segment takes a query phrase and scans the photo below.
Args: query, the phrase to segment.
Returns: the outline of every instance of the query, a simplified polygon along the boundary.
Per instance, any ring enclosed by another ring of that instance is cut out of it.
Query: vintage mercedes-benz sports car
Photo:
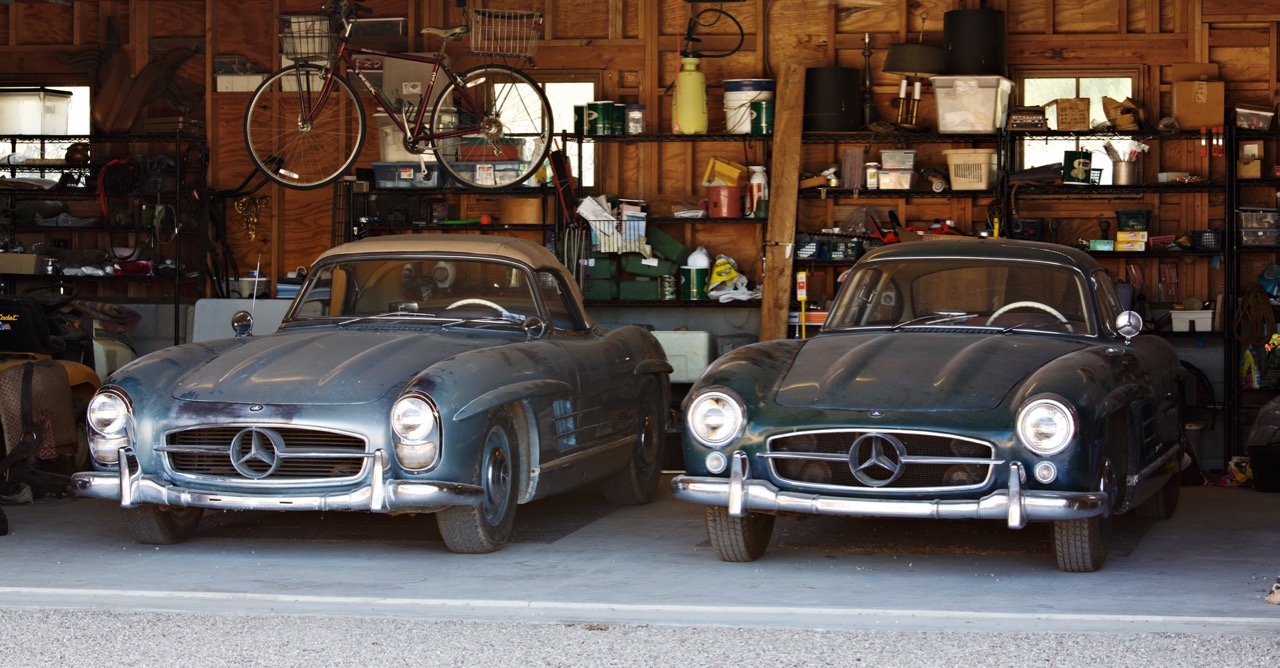
[[[118,500],[133,538],[144,543],[178,543],[193,534],[204,509],[368,511],[386,513],[435,513],[445,544],[453,551],[475,553],[496,550],[509,540],[518,504],[603,479],[604,496],[617,503],[642,504],[653,498],[659,480],[671,368],[657,339],[639,327],[604,328],[589,321],[573,278],[548,250],[530,241],[496,237],[412,234],[371,238],[333,248],[319,256],[277,333],[174,346],[143,357],[114,373],[89,403],[90,447],[95,470],[74,476],[79,496]],[[251,316],[238,312],[237,332],[251,328]]]
[[[1110,516],[1135,508],[1142,515],[1168,517],[1177,505],[1183,444],[1180,411],[1182,368],[1172,347],[1158,336],[1141,334],[1141,316],[1123,310],[1110,277],[1088,254],[1062,245],[994,239],[956,239],[889,245],[867,253],[844,280],[826,323],[812,339],[762,342],[734,350],[714,362],[693,386],[684,403],[686,473],[672,481],[676,498],[705,505],[709,539],[724,561],[752,561],[766,551],[776,515],[789,513],[898,518],[999,519],[1016,529],[1035,521],[1051,521],[1058,567],[1067,571],[1096,571],[1106,558]]]

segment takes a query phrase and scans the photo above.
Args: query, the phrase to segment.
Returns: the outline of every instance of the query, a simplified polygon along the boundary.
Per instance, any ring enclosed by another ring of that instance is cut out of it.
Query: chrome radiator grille
[[[988,479],[996,462],[993,447],[986,443],[943,435],[898,431],[830,431],[790,434],[769,439],[766,455],[773,474],[779,480],[800,486],[834,490],[845,489],[866,491],[876,489],[903,491],[948,490],[953,491],[981,487]]]
[[[165,446],[160,449],[168,459],[171,470],[182,475],[202,477],[286,480],[293,481],[353,478],[359,476],[368,458],[363,439],[345,434],[298,428],[258,427],[260,456],[249,456],[248,426],[196,428],[167,434]]]

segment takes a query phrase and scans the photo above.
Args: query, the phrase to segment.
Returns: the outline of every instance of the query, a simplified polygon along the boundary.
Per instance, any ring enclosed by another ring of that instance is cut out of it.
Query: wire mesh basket
[[[330,59],[335,52],[337,38],[330,25],[330,18],[326,15],[278,15],[281,55],[295,62],[306,62]]]
[[[536,51],[539,34],[543,19],[543,14],[534,12],[511,10],[485,9],[471,9],[471,37],[470,50],[474,55],[496,57],[519,58],[532,58]]]

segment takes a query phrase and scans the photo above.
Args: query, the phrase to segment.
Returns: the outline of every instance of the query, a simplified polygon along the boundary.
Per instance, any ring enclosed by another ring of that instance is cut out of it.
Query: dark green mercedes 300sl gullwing
[[[1183,443],[1180,409],[1183,368],[1168,341],[1142,332],[1142,317],[1123,309],[1109,274],[1087,253],[1058,244],[965,238],[883,246],[866,254],[849,273],[820,332],[809,339],[766,341],[735,349],[714,362],[693,386],[684,402],[686,474],[672,480],[676,498],[706,505],[706,525],[713,546],[725,561],[753,561],[765,553],[778,514],[812,514],[863,517],[1001,520],[1015,530],[1031,522],[1050,521],[1058,567],[1067,571],[1096,571],[1106,559],[1111,516],[1134,509],[1142,516],[1169,517],[1177,506]]]
[[[111,375],[88,406],[89,443],[95,470],[74,475],[79,495],[119,502],[128,528],[140,543],[175,543],[191,536],[206,509],[399,513],[435,513],[445,545],[456,552],[487,552],[500,548],[510,538],[518,504],[602,480],[606,498],[621,504],[645,504],[658,489],[671,369],[655,336],[636,326],[605,328],[588,319],[574,278],[549,250],[531,241],[490,236],[410,234],[367,238],[325,251],[315,263],[277,333],[252,337],[247,313],[239,313],[238,336],[171,347],[142,357]]]

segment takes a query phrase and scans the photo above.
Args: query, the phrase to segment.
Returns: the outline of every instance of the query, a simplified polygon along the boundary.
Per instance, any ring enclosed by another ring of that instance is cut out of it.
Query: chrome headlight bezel
[[[86,409],[86,416],[87,424],[93,434],[110,439],[117,439],[127,436],[129,424],[132,418],[132,405],[127,396],[120,392],[113,389],[99,391],[90,400]]]
[[[1057,396],[1042,395],[1025,402],[1018,412],[1016,423],[1016,432],[1020,443],[1030,451],[1040,456],[1046,457],[1058,454],[1070,447],[1079,431],[1079,418],[1072,404]]]
[[[432,468],[439,461],[441,423],[438,408],[426,395],[416,392],[407,393],[396,400],[389,414],[389,420],[396,457],[401,466],[410,470],[420,471]]]
[[[690,436],[697,442],[707,447],[721,449],[731,444],[739,438],[745,430],[746,422],[746,408],[744,402],[733,392],[724,388],[713,388],[700,393],[689,401],[685,416]]]
[[[116,465],[119,461],[119,449],[132,445],[133,405],[128,395],[114,388],[99,391],[90,400],[86,410],[86,424],[88,428],[88,443],[91,456],[98,462],[105,465]]]

